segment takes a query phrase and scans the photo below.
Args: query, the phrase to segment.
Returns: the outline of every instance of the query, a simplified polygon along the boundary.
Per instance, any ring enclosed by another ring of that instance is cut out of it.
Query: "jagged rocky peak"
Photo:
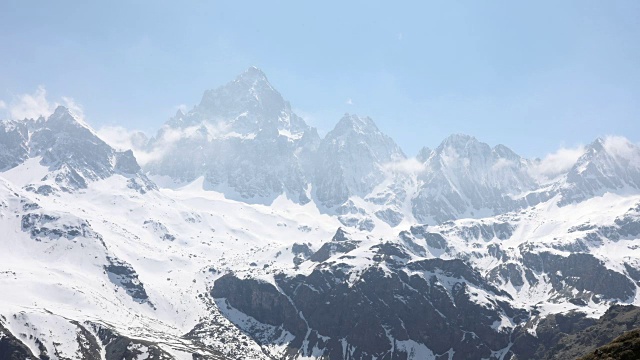
[[[367,116],[363,117],[353,114],[346,113],[339,121],[336,125],[334,131],[342,134],[352,132],[363,134],[375,132],[380,132],[376,125],[371,118]]]
[[[299,138],[311,128],[302,119],[292,112],[290,105],[271,84],[264,73],[256,67],[251,67],[232,81],[215,89],[205,91],[200,103],[186,114],[178,113],[167,124],[172,127],[188,127],[195,126],[205,123],[213,124],[217,131],[222,133],[213,135],[223,135],[233,133],[245,136],[253,136],[262,131]]]
[[[46,119],[47,127],[65,127],[69,126],[73,128],[83,128],[92,132],[88,125],[81,121],[71,113],[69,109],[63,106],[58,106],[50,116]]]
[[[222,87],[205,91],[201,103],[186,113],[178,112],[147,145],[152,148],[159,144],[164,147],[167,142],[172,144],[162,157],[145,164],[145,170],[151,174],[169,176],[179,183],[192,181],[203,176],[206,189],[220,191],[229,197],[240,200],[267,202],[284,193],[295,201],[307,203],[308,173],[314,168],[310,160],[320,141],[317,131],[291,110],[291,106],[271,84],[261,70],[252,67]]]
[[[388,136],[380,131],[374,122],[370,117],[362,117],[355,114],[350,114],[346,113],[336,125],[333,130],[328,133],[323,141],[326,147],[331,147],[345,154],[353,150],[367,150],[369,154],[382,161],[388,161],[404,159],[405,155],[395,142]]]
[[[433,150],[425,146],[421,148],[416,156],[416,158],[419,162],[423,163],[427,161],[429,159],[433,152]]]
[[[132,176],[130,180],[141,188],[148,190],[156,187],[140,173],[140,168],[131,150],[121,152],[114,149],[97,136],[95,132],[85,123],[77,118],[65,107],[60,106],[47,119],[42,117],[37,120],[23,120],[13,131],[6,127],[0,133],[12,141],[3,142],[4,156],[0,158],[5,169],[17,166],[29,158],[40,158],[40,163],[48,167],[50,172],[41,181],[50,185],[55,185],[66,191],[75,189],[86,188],[89,182],[106,178],[116,173]]]
[[[607,191],[613,191],[627,187],[640,189],[640,147],[632,143],[628,139],[621,137],[607,137],[597,139],[586,147],[584,154],[580,156],[574,165],[568,172],[566,176],[566,183],[561,185],[561,192],[563,197],[559,205],[582,201],[593,196],[600,195]]]
[[[608,137],[606,138],[598,138],[585,149],[585,153],[581,156],[570,171],[570,173],[579,174],[591,172],[599,172],[603,175],[621,175],[615,171],[624,169],[630,172],[638,172],[640,169],[640,147],[632,143],[628,139],[621,137]],[[624,179],[632,181],[631,185],[635,184],[634,179]]]
[[[454,176],[463,181],[481,182],[496,188],[508,190],[513,189],[526,189],[532,187],[535,183],[526,170],[528,162],[504,145],[490,146],[469,135],[456,134],[448,137],[434,150],[434,155],[429,160],[429,165],[434,172],[445,171],[448,177]]]
[[[348,236],[349,234],[345,231],[344,231],[342,227],[339,227],[336,232],[332,239],[332,241],[345,241],[349,239]]]
[[[536,183],[529,173],[527,160],[522,158],[504,145],[490,146],[469,135],[455,134],[445,139],[429,156],[425,161],[426,170],[420,174],[422,184],[417,195],[412,201],[413,214],[418,221],[437,223],[458,218],[462,216],[484,216],[519,209],[520,203],[511,197],[536,187]]]
[[[452,134],[443,140],[439,146],[434,150],[440,159],[452,160],[476,158],[483,156],[487,157],[491,154],[492,150],[491,146],[483,142],[481,142],[472,136],[464,134]],[[468,166],[472,165],[468,162],[464,161],[462,163]]]
[[[371,118],[349,114],[345,114],[332,131],[328,133],[319,146],[315,171],[316,198],[325,206],[332,207],[343,204],[349,197],[354,195],[364,197],[377,185],[381,183],[385,177],[384,166],[388,163],[401,160],[406,158],[399,146],[389,137],[380,131]]]

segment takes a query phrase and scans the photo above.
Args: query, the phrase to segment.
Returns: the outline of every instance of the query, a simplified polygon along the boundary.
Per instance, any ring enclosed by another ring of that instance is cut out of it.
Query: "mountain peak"
[[[458,133],[454,134],[452,134],[448,136],[448,137],[444,139],[441,145],[464,145],[470,143],[475,143],[479,142],[476,138],[470,135]]]
[[[73,116],[67,107],[60,105],[56,107],[56,108],[51,116],[54,117],[59,117],[68,115],[73,117]]]
[[[262,82],[269,83],[269,82],[264,72],[260,69],[254,66],[251,66],[246,70],[242,73],[236,77],[235,82],[241,82],[251,84]]]
[[[432,152],[433,151],[429,148],[425,146],[421,148],[416,156],[416,159],[419,161],[424,163],[424,162],[428,160]]]
[[[597,138],[587,146],[587,152],[591,151],[596,152],[604,151],[605,149],[605,140],[602,138]]]
[[[85,122],[76,115],[68,108],[59,104],[54,111],[46,120],[46,121],[50,126],[54,124],[58,126],[70,126],[77,127],[85,129],[95,136],[95,131]]]
[[[335,129],[342,133],[353,130],[357,133],[362,133],[360,134],[375,132],[379,132],[378,128],[374,122],[370,117],[363,117],[353,114],[345,113],[343,117],[339,121],[336,126]]]

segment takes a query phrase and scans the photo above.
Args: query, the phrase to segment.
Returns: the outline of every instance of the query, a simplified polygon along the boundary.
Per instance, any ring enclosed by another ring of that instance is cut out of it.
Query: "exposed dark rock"
[[[90,226],[85,220],[79,220],[77,224],[59,223],[60,218],[54,215],[34,213],[28,213],[23,215],[21,221],[21,227],[24,232],[29,232],[32,238],[36,239],[48,237],[53,239],[64,238],[71,240],[79,236],[89,236],[94,234]]]
[[[282,326],[288,331],[297,336],[305,335],[307,328],[305,323],[299,316],[293,305],[286,296],[281,293],[271,284],[252,279],[238,279],[233,274],[229,273],[216,280],[215,285],[211,292],[212,297],[217,298],[224,298],[235,308],[263,323],[275,326]]]
[[[341,241],[345,241],[349,239],[348,237],[348,233],[346,232],[340,227],[341,228],[338,228],[335,234],[332,239],[332,241],[336,242]]]
[[[109,264],[104,266],[104,268],[111,282],[121,288],[138,303],[142,303],[146,302],[152,305],[142,283],[138,278],[138,275],[131,265],[121,260],[109,257],[108,260]]]
[[[363,271],[355,282],[349,283],[349,274],[344,272],[339,264],[317,268],[308,276],[298,275],[293,278],[278,274],[275,278],[278,287],[251,279],[240,279],[229,273],[216,281],[211,294],[215,298],[225,298],[229,305],[262,322],[276,327],[281,326],[296,337],[288,346],[303,354],[315,347],[322,350],[325,359],[343,359],[344,338],[353,359],[406,359],[408,354],[394,346],[390,339],[397,341],[411,340],[424,344],[439,355],[454,348],[454,359],[491,358],[492,352],[506,347],[509,342],[509,331],[496,331],[495,324],[501,322],[501,315],[522,321],[527,315],[513,308],[504,300],[480,304],[473,300],[478,290],[506,300],[504,293],[485,282],[480,275],[460,260],[431,259],[405,265],[409,271],[401,269],[390,273],[377,266],[370,267]],[[393,243],[376,245],[378,260],[387,262],[407,258],[406,252]],[[450,289],[447,284],[453,278],[458,280]]]
[[[29,153],[29,149],[26,143],[29,135],[27,126],[25,122],[15,121],[0,121],[0,171],[12,168],[20,164],[28,158]]]
[[[524,326],[515,330],[513,337],[513,345],[506,359],[529,360],[573,359],[585,355],[610,342],[615,338],[627,331],[640,327],[640,308],[634,306],[614,305],[599,319],[587,318],[584,313],[572,312],[565,314],[554,314],[540,320],[536,329],[536,336],[531,335]]]
[[[293,261],[295,265],[299,265],[300,264],[309,258],[313,255],[313,250],[306,244],[302,244],[294,243],[291,248],[293,255],[294,253],[294,257]]]
[[[97,339],[85,326],[76,321],[71,320],[70,322],[78,328],[77,333],[77,341],[79,348],[80,355],[82,359],[101,360],[101,349]]]
[[[447,246],[447,242],[445,238],[441,234],[437,233],[433,233],[427,232],[427,226],[413,226],[409,228],[411,233],[415,237],[424,239],[427,245],[432,248],[439,249],[445,249]]]
[[[173,360],[174,358],[155,343],[144,340],[130,338],[119,334],[110,328],[104,325],[96,323],[87,323],[97,335],[97,337],[105,348],[106,360],[136,360],[138,356],[146,352],[148,360]]]
[[[507,240],[512,236],[514,228],[510,223],[483,223],[478,223],[472,226],[456,226],[447,232],[454,232],[463,239],[470,241],[478,240],[489,241],[495,237],[501,240]]]
[[[339,253],[347,253],[357,248],[359,242],[351,240],[347,240],[343,241],[331,241],[326,243],[316,252],[308,259],[315,262],[324,262],[332,256]]]
[[[524,286],[523,274],[521,269],[519,265],[514,263],[505,263],[499,265],[491,270],[488,275],[488,279],[493,283],[500,283],[505,284],[509,282],[515,287]]]
[[[572,254],[566,257],[545,252],[539,253],[523,252],[523,266],[527,267],[537,273],[545,273],[559,297],[567,299],[574,297],[570,289],[575,289],[596,301],[604,299],[616,299],[624,301],[635,295],[636,286],[629,278],[622,274],[606,268],[603,262],[597,259],[593,255],[580,253]]]
[[[409,255],[401,245],[394,243],[390,242],[386,242],[381,244],[372,246],[371,249],[376,251],[376,253],[373,257],[373,260],[377,262],[385,262],[392,267],[397,267],[405,263],[410,257]]]
[[[134,174],[140,171],[141,169],[136,160],[132,150],[127,150],[123,152],[116,153],[116,161],[115,170],[122,173],[127,174]]]
[[[389,208],[377,211],[373,214],[377,217],[391,226],[394,227],[400,224],[404,218],[403,214],[399,212]]]
[[[0,321],[0,359],[7,360],[38,360],[31,351],[28,346],[27,346],[17,338],[7,329],[3,325]]]
[[[625,333],[607,344],[598,348],[589,354],[582,357],[578,360],[635,360],[640,359],[640,329],[636,329]]]

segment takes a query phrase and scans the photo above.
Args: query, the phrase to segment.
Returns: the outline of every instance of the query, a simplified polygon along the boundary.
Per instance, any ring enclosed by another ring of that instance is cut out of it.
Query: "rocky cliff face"
[[[403,160],[405,156],[392,139],[382,133],[370,118],[346,114],[321,142],[318,151],[314,182],[315,194],[319,202],[325,206],[330,207],[341,205],[347,201],[350,196],[364,197],[370,193],[376,185],[384,181],[386,174],[382,165]]]
[[[318,145],[320,139],[315,129],[309,126],[291,110],[291,106],[271,85],[262,71],[256,68],[251,68],[231,82],[214,90],[206,90],[199,105],[187,113],[178,112],[148,143],[148,148],[167,147],[163,156],[147,164],[146,170],[153,174],[169,176],[179,182],[190,182],[201,176],[205,178],[207,188],[224,192],[227,196],[249,201],[269,201],[283,193],[296,202],[305,203],[310,200],[307,193],[309,177],[308,168],[311,154]]]
[[[605,345],[626,332],[640,327],[640,308],[633,306],[625,306],[615,305],[610,308],[599,319],[587,318],[584,314],[577,312],[549,315],[537,323],[534,337],[527,329],[530,324],[515,330],[513,338],[513,345],[505,359],[515,360],[552,359],[575,359],[593,352],[597,348]]]
[[[131,186],[143,191],[153,190],[157,187],[144,176],[131,150],[119,152],[115,150],[101,139],[88,127],[76,119],[66,108],[59,106],[49,118],[30,119],[3,122],[0,135],[3,139],[0,150],[0,166],[6,171],[25,163],[28,159],[36,159],[40,165],[46,169],[42,177],[31,184],[23,184],[43,194],[58,190],[69,191],[87,188],[89,183],[118,174],[129,178]]]
[[[346,358],[363,359],[394,358],[416,358],[417,355],[445,357],[455,353],[454,359],[475,358],[497,358],[495,352],[506,347],[509,342],[509,332],[500,327],[503,322],[519,321],[527,315],[508,305],[508,296],[484,281],[479,274],[460,261],[435,259],[409,263],[402,267],[397,261],[408,255],[399,248],[386,244],[375,249],[380,265],[370,267],[358,274],[358,279],[351,283],[348,268],[338,263],[317,268],[308,276],[276,277],[276,285],[241,279],[229,274],[216,281],[212,296],[266,324],[281,328],[294,337],[287,345],[291,356],[319,356],[329,359],[345,359],[345,352],[350,355]],[[274,344],[283,334],[277,332],[272,338],[262,340]],[[481,305],[477,300],[479,295],[486,303]],[[398,269],[390,272],[385,266],[391,266]],[[262,333],[254,333],[259,339]]]
[[[573,167],[550,182],[533,176],[536,162],[521,157],[504,145],[491,146],[467,135],[457,134],[449,137],[433,150],[424,147],[415,158],[408,159],[394,141],[380,131],[371,118],[347,113],[323,139],[319,137],[317,131],[291,110],[291,106],[271,84],[263,72],[252,67],[226,85],[205,92],[200,103],[186,114],[180,111],[161,128],[155,137],[147,142],[146,150],[161,153],[144,166],[150,174],[167,176],[179,183],[191,182],[200,177],[205,179],[205,189],[221,192],[230,198],[250,203],[269,203],[282,194],[299,203],[314,202],[324,212],[338,216],[345,226],[371,230],[380,222],[392,227],[411,221],[434,224],[460,218],[481,218],[534,206],[560,195],[559,204],[564,205],[582,201],[608,192],[640,187],[640,151],[637,146],[620,137],[600,139],[591,144]],[[2,136],[11,137],[20,136],[19,128]],[[5,162],[21,156],[18,148]]]
[[[623,138],[610,137],[603,139],[598,139],[589,145],[584,153],[566,175],[566,183],[559,185],[562,196],[561,204],[568,204],[581,201],[602,194],[607,191],[614,191],[624,189],[640,189],[640,148]]]
[[[424,159],[426,170],[419,176],[422,184],[417,195],[412,201],[414,217],[421,222],[437,223],[463,217],[502,213],[516,209],[520,206],[515,197],[536,187],[534,179],[528,174],[528,162],[503,145],[492,148],[472,137],[464,135],[453,135],[446,139],[433,151],[427,157],[424,151],[419,156]]]
[[[502,145],[491,146],[467,135],[452,135],[433,150],[424,147],[415,158],[407,158],[393,140],[383,134],[370,118],[346,114],[323,139],[297,115],[261,72],[253,67],[228,84],[205,93],[200,104],[187,113],[178,112],[151,140],[136,135],[137,143],[157,155],[141,169],[132,151],[116,151],[100,139],[92,129],[60,107],[48,118],[2,122],[0,128],[0,230],[3,234],[0,262],[0,357],[67,359],[284,359],[561,359],[581,356],[637,325],[640,279],[640,196],[638,179],[640,150],[625,139],[608,137],[592,143],[569,169],[543,181],[534,174],[540,161],[528,161]],[[168,176],[176,185],[202,178],[203,189],[192,186],[159,189],[144,174]]]

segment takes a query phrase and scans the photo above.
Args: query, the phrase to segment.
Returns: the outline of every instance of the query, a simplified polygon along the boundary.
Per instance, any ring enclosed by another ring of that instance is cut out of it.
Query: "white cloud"
[[[633,155],[635,146],[626,138],[622,136],[606,136],[603,140],[604,147],[609,153],[617,155],[626,159],[629,155]]]
[[[505,168],[513,167],[516,164],[512,161],[504,158],[499,158],[497,162],[496,163],[492,165],[492,170],[495,171],[499,171]]]
[[[622,136],[607,136],[602,140],[604,140],[603,145],[607,152],[612,155],[619,159],[623,159],[629,162],[632,166],[640,167],[640,150],[636,144],[634,144],[626,138]]]
[[[353,105],[353,102],[351,98],[348,98],[345,103],[348,105]]]
[[[165,126],[162,130],[160,137],[155,139],[152,147],[148,146],[148,142],[149,138],[143,132],[135,130],[129,130],[120,126],[105,126],[100,128],[97,132],[98,136],[111,146],[120,151],[128,150],[132,150],[139,164],[143,166],[149,163],[160,159],[174,148],[177,142],[186,138],[205,138],[209,141],[222,136],[241,136],[238,134],[230,133],[227,125],[223,123],[213,124],[205,122],[201,124],[182,129],[176,129]]]
[[[71,114],[80,122],[84,122],[84,112],[82,106],[76,102],[73,98],[62,96],[60,102],[56,101],[50,101],[47,97],[47,92],[45,87],[41,85],[31,94],[22,94],[15,96],[8,105],[4,101],[0,101],[0,109],[7,109],[11,118],[15,120],[21,120],[26,118],[35,119],[41,116],[47,117],[53,113],[56,107],[62,105],[68,108]]]
[[[99,137],[115,149],[119,151],[132,150],[137,161],[142,166],[151,161],[161,158],[166,152],[161,150],[160,148],[148,150],[146,146],[148,138],[142,131],[130,130],[120,126],[102,126],[97,132]]]
[[[575,148],[561,148],[555,152],[547,155],[541,160],[538,161],[533,164],[530,169],[530,174],[535,178],[542,180],[550,180],[567,171],[574,165],[580,156],[584,154],[585,149],[584,146],[579,146]]]
[[[83,107],[80,104],[76,103],[74,99],[69,97],[64,97],[63,95],[62,99],[63,103],[62,105],[63,105],[69,109],[69,111],[76,119],[84,122],[85,118]],[[56,106],[60,105],[56,103],[54,107],[58,107]]]
[[[142,148],[146,142],[146,135],[139,131],[132,131],[120,126],[102,126],[97,132],[98,136],[118,151],[122,151],[130,149]]]
[[[22,94],[15,97],[8,106],[9,113],[12,119],[16,119],[19,120],[27,118],[37,118],[41,116],[48,116],[53,113],[57,104],[50,104],[46,97],[46,89],[41,84],[33,94]]]
[[[417,174],[426,170],[426,166],[415,158],[409,158],[401,160],[387,163],[383,165],[383,168],[388,171],[396,173],[413,174]]]

